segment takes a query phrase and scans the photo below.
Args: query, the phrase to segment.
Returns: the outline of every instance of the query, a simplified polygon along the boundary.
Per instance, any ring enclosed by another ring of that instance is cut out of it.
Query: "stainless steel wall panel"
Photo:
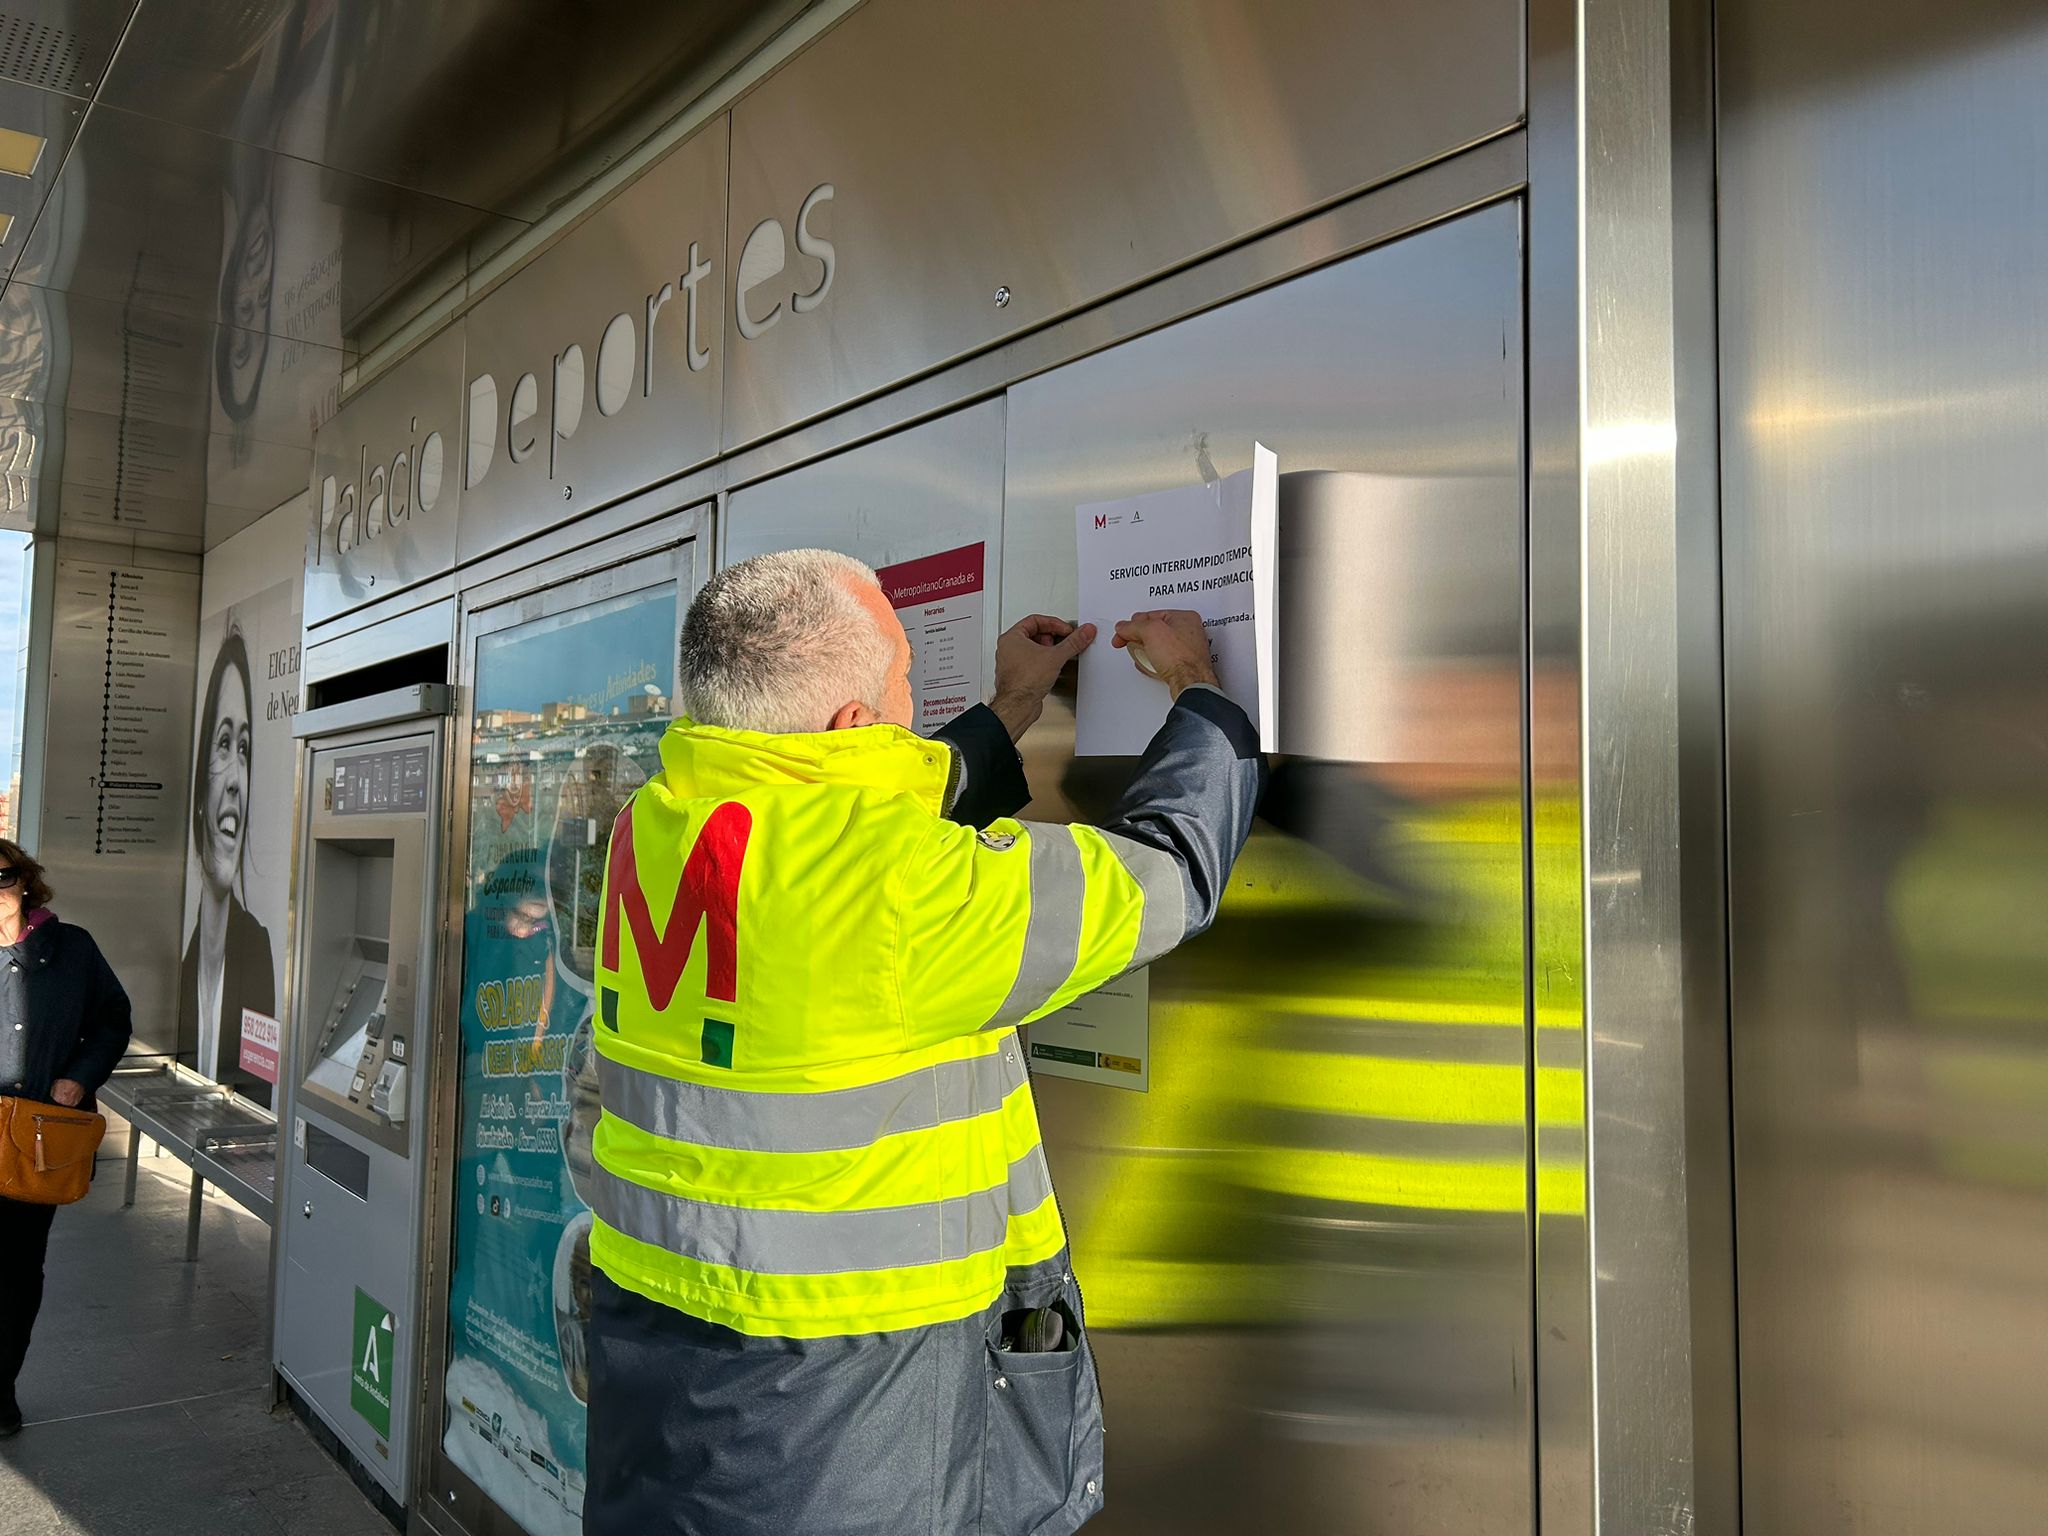
[[[1587,1204],[1592,1312],[1593,1470],[1599,1529],[1635,1532],[1703,1522],[1708,1530],[1733,1530],[1733,1424],[1722,1425],[1729,1352],[1702,1345],[1727,1326],[1730,1176],[1724,1144],[1701,1156],[1703,1122],[1725,1127],[1729,1110],[1721,1046],[1726,1034],[1721,937],[1720,759],[1713,525],[1716,503],[1711,270],[1692,258],[1711,241],[1711,93],[1686,73],[1705,69],[1710,9],[1668,0],[1604,0],[1581,6],[1581,462],[1583,669]]]
[[[453,644],[456,628],[456,604],[453,594],[435,596],[415,607],[397,608],[379,615],[375,623],[305,645],[301,681],[308,686],[395,657]]]
[[[206,320],[250,324],[236,309],[236,294],[225,278],[243,212],[265,205],[276,231],[315,231],[332,252],[337,335],[347,334],[365,313],[446,253],[472,239],[510,232],[515,224],[457,204],[101,105],[92,109],[13,272],[16,278],[48,287]],[[287,334],[282,313],[270,319],[278,334]]]
[[[1525,250],[1528,316],[1527,737],[1532,762],[1527,876],[1533,1063],[1539,1081],[1578,1083],[1579,1092],[1552,1095],[1552,1111],[1534,1124],[1534,1322],[1535,1526],[1538,1531],[1584,1536],[1597,1530],[1593,1472],[1593,1307],[1586,1211],[1587,1159],[1584,1077],[1588,1046],[1584,1000],[1585,921],[1582,816],[1584,785],[1580,707],[1583,674],[1579,254],[1580,228],[1578,0],[1530,0],[1529,173]]]
[[[659,96],[677,75],[745,32],[761,7],[753,0],[677,5],[671,0],[608,0],[600,15],[583,6],[456,0],[421,6],[404,0],[353,0],[342,6],[280,0],[213,6],[151,0],[142,5],[101,95],[106,103],[444,199],[530,221],[548,212],[548,194],[538,173],[603,135],[621,116]]]
[[[717,455],[725,343],[720,267],[725,219],[727,124],[720,116],[474,308],[466,318],[470,429],[458,554],[465,561],[490,553]]]
[[[811,545],[836,549],[878,568],[980,542],[987,544],[984,655],[992,660],[997,624],[1003,532],[1004,407],[999,400],[984,402],[731,493],[720,529],[720,564],[779,549]]]
[[[423,346],[404,368],[381,377],[351,400],[317,435],[314,450],[304,612],[308,630],[351,609],[449,571],[454,564],[465,449],[463,398],[464,330],[455,326]]]
[[[2033,2],[1984,0],[1942,7],[1725,0],[1721,7],[1721,258],[1733,1029],[1741,1305],[1744,1529],[1753,1536],[1982,1536],[2043,1529],[2048,1513],[2048,892],[2048,290],[2048,117],[2048,16]]]
[[[1384,187],[1254,239],[1217,256],[970,357],[897,389],[719,460],[717,469],[732,486],[750,483],[988,395],[1007,385],[1195,314],[1273,281],[1305,271],[1510,195],[1526,181],[1525,144],[1517,130]]]
[[[347,351],[301,334],[281,338],[264,329],[235,326],[42,288],[23,281],[10,284],[0,298],[0,396],[48,402],[55,393],[67,407],[179,426],[209,420],[212,431],[307,448],[315,428],[334,408]],[[227,401],[217,387],[222,376],[246,380]],[[53,365],[52,352],[61,350],[68,365],[60,383]]]
[[[1105,8],[1078,0],[1015,0],[965,7],[938,0],[894,0],[865,6],[736,105],[726,282],[747,288],[749,339],[733,306],[725,444],[735,447],[977,349],[1515,124],[1522,112],[1521,7],[1508,0],[1399,0],[1370,7],[1328,7],[1301,0],[1151,0]]]
[[[1003,617],[1075,603],[1074,507],[1243,469],[1256,438],[1277,450],[1281,470],[1282,674],[1300,686],[1321,674],[1303,658],[1357,621],[1336,592],[1377,613],[1384,674],[1369,693],[1338,686],[1299,703],[1308,714],[1351,726],[1326,757],[1288,761],[1212,933],[1151,971],[1151,1092],[1142,1096],[1041,1076],[1035,1086],[1105,1379],[1113,1495],[1099,1523],[1105,1534],[1202,1530],[1524,1533],[1531,1528],[1528,1012],[1524,984],[1521,573],[1522,315],[1518,209],[1510,201],[1431,228],[1017,384],[1009,393]],[[1121,786],[1125,764],[1072,758],[1072,706],[1057,696],[1025,746],[1037,818],[1099,818]],[[1533,1086],[1539,1113],[1573,1097],[1576,1078]]]

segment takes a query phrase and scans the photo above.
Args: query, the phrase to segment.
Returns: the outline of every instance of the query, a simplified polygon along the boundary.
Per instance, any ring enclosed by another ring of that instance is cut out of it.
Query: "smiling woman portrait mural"
[[[187,1018],[195,1023],[201,1068],[211,1061],[226,1081],[239,1074],[242,1009],[275,1017],[276,999],[271,935],[244,903],[242,886],[253,778],[255,698],[247,646],[239,629],[229,628],[216,650],[200,711],[193,782],[192,837],[200,878],[196,918],[184,955],[180,982],[181,1038]]]
[[[195,702],[193,768],[186,889],[187,933],[180,974],[178,1038],[181,1058],[260,1103],[272,1103],[278,1019],[284,1002],[279,985],[287,903],[294,764],[290,719],[296,708],[298,653],[293,593],[288,582],[258,593],[201,620],[201,684]],[[245,1015],[254,1015],[245,1044]]]

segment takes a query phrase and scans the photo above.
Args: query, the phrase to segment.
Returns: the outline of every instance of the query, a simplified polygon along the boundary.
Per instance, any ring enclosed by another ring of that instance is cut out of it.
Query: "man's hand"
[[[83,1103],[86,1095],[83,1085],[71,1079],[58,1079],[52,1086],[51,1094],[54,1102],[62,1107],[77,1107]]]
[[[1165,682],[1176,700],[1185,687],[1201,684],[1219,687],[1203,622],[1198,614],[1189,610],[1152,610],[1138,613],[1116,625],[1112,643],[1119,649],[1138,648],[1144,659],[1141,669]]]
[[[996,649],[994,695],[989,705],[1003,723],[1013,743],[1018,740],[1041,715],[1044,700],[1065,667],[1092,643],[1097,630],[1091,625],[1076,625],[1055,617],[1033,613],[1002,633]]]

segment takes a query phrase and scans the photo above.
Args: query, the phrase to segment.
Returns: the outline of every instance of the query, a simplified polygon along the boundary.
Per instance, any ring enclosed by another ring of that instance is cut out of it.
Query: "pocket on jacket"
[[[982,1530],[985,1536],[1030,1536],[1058,1515],[1076,1495],[1077,1440],[1085,1399],[1092,1395],[1084,1340],[1071,1312],[1062,1307],[1068,1325],[1061,1349],[1039,1353],[1005,1351],[998,1336],[987,1340],[988,1418],[984,1455]],[[1000,1332],[1000,1319],[990,1332]]]

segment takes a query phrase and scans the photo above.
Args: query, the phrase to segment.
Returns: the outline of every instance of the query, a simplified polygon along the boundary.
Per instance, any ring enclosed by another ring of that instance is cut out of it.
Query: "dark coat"
[[[1001,721],[986,705],[975,705],[936,732],[935,737],[955,749],[950,800],[946,814],[954,822],[981,828],[994,820],[1019,813],[1032,798],[1020,758]]]
[[[106,1082],[127,1048],[131,1033],[131,1008],[127,994],[87,929],[52,918],[32,930],[25,941],[24,994],[27,1024],[22,1094],[48,1103],[54,1082],[64,1078],[80,1083],[91,1096]]]
[[[228,918],[225,935],[217,1079],[246,1092],[254,1092],[264,1104],[270,1103],[270,1085],[240,1072],[241,1013],[244,1007],[275,1018],[276,1004],[271,941],[267,931],[230,892]],[[199,1040],[199,930],[196,923],[181,964],[179,1000],[179,1048],[182,1055],[196,1053]],[[209,1064],[195,1060],[194,1064],[203,1070]]]

